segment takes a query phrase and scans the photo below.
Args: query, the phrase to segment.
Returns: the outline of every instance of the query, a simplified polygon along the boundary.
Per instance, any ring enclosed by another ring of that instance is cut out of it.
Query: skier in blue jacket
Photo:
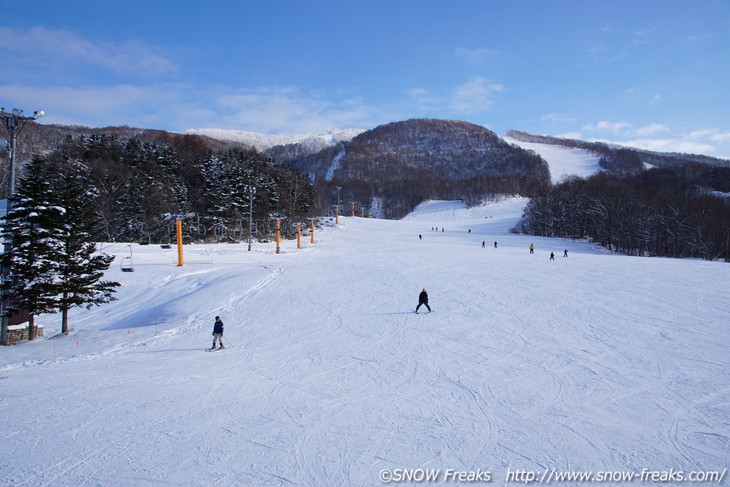
[[[210,350],[214,350],[216,347],[216,342],[220,343],[219,344],[219,349],[225,348],[222,342],[222,339],[224,326],[219,316],[216,316],[215,319],[216,319],[213,330],[213,344]]]

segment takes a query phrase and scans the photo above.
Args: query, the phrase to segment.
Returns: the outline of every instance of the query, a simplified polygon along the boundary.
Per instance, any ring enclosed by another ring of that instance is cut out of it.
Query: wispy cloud
[[[456,88],[450,100],[450,107],[452,111],[461,114],[470,114],[480,112],[491,108],[493,104],[495,94],[504,91],[504,87],[500,84],[488,82],[484,77],[475,77]]]
[[[430,90],[423,88],[414,88],[406,91],[408,102],[417,113],[434,111],[439,109],[444,103],[444,99],[433,94]]]
[[[197,107],[186,102],[184,94],[189,87],[171,84],[143,85],[120,84],[122,85],[86,87],[10,85],[0,85],[0,97],[13,100],[15,106],[29,109],[45,109],[46,115],[42,122],[47,123],[97,126],[112,125],[135,125],[143,127],[154,128],[166,123],[168,118],[187,119],[200,112]]]
[[[621,122],[599,121],[600,122],[585,125],[582,129],[591,133],[590,140],[629,146],[659,152],[675,152],[714,155],[718,157],[727,157],[730,150],[730,132],[710,128],[688,132],[670,127],[664,124],[654,122],[640,127],[635,127],[627,122]],[[660,133],[663,137],[657,137]]]
[[[626,132],[632,128],[631,124],[627,122],[620,122],[600,121],[593,124],[589,124],[582,127],[582,130],[593,132],[609,132],[617,134]]]
[[[652,136],[664,132],[668,132],[669,128],[662,124],[657,123],[653,123],[646,126],[638,128],[634,131],[635,135],[643,137],[646,136]]]
[[[82,74],[77,71],[92,69],[103,70],[116,75],[133,75],[137,78],[148,78],[162,77],[178,73],[178,67],[172,59],[173,55],[164,48],[151,46],[133,39],[121,43],[105,42],[93,42],[72,31],[61,29],[50,29],[43,27],[34,27],[28,30],[0,26],[0,38],[12,39],[13,49],[3,49],[0,53],[0,64],[16,73],[24,73],[26,77],[34,75],[39,79],[44,77],[51,79]]]
[[[693,154],[712,154],[717,148],[713,145],[695,141],[679,139],[665,138],[660,139],[652,138],[642,138],[640,139],[632,139],[620,142],[621,144],[657,152],[673,152]]]
[[[704,34],[700,35],[688,35],[683,38],[683,42],[690,44],[691,44],[703,41],[711,38],[712,36],[708,34]]]
[[[656,94],[649,100],[648,104],[654,106],[662,104],[663,98],[661,94]]]
[[[576,120],[575,116],[563,114],[554,113],[550,113],[540,117],[540,122],[559,122],[557,123],[571,122]]]
[[[714,142],[721,143],[730,141],[730,132],[724,132],[714,128],[708,128],[710,129],[705,129],[694,131],[689,134],[689,137],[693,139],[706,139],[710,140]]]
[[[473,64],[481,63],[489,59],[501,54],[499,51],[485,48],[470,49],[464,48],[456,48],[454,52],[457,57]]]
[[[261,86],[232,92],[224,89],[215,96],[214,103],[223,115],[216,120],[212,120],[213,126],[223,128],[234,128],[262,132],[299,133],[320,132],[335,128],[347,128],[358,127],[369,128],[383,120],[385,116],[380,109],[369,104],[362,97],[354,96],[335,101],[322,93],[312,93],[295,86]]]

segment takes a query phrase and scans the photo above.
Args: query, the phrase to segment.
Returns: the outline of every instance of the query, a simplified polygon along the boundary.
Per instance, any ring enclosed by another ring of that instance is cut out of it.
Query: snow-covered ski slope
[[[46,338],[0,349],[0,406],[3,421],[0,448],[0,486],[377,486],[390,475],[439,470],[440,485],[465,484],[445,481],[446,470],[490,474],[493,486],[509,484],[518,470],[541,473],[583,472],[720,471],[728,467],[730,444],[730,296],[728,263],[610,255],[588,243],[514,235],[507,231],[519,217],[526,200],[512,199],[468,210],[456,202],[427,203],[402,222],[342,217],[339,224],[316,234],[317,243],[284,241],[282,254],[274,254],[274,244],[238,245],[185,246],[185,266],[177,268],[175,249],[132,245],[135,273],[122,273],[117,261],[108,276],[123,283],[117,303],[71,313],[72,334],[55,338],[61,317],[41,316]],[[215,314],[223,318],[228,349],[208,354]],[[428,290],[433,313],[414,314],[420,289]],[[127,245],[113,244],[103,250],[123,257],[130,254]],[[607,485],[650,485],[638,480]]]
[[[525,142],[506,136],[501,136],[505,141],[518,146],[524,149],[533,151],[547,161],[550,169],[552,183],[555,184],[560,182],[569,176],[588,177],[600,171],[599,161],[600,157],[583,149],[566,147],[555,145],[540,143]]]

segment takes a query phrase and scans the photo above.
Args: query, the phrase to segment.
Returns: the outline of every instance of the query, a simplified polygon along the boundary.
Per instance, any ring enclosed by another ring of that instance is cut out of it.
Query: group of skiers
[[[535,250],[534,244],[531,243],[529,249],[530,250],[530,254],[534,254],[534,250]],[[564,249],[563,257],[566,258],[568,257],[568,248]],[[551,250],[549,260],[554,261],[555,255]]]

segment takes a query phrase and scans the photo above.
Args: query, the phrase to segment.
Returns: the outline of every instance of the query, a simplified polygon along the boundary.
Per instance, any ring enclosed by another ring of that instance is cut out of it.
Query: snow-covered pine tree
[[[212,216],[225,219],[238,220],[248,214],[249,199],[244,188],[249,185],[257,186],[256,182],[257,172],[252,157],[237,151],[230,151],[220,154],[212,154],[203,162],[203,177],[205,181],[207,195],[209,203],[208,213]]]
[[[150,229],[145,229],[145,214],[143,206],[144,190],[144,177],[139,171],[135,171],[132,175],[130,180],[126,183],[121,191],[117,201],[118,207],[117,222],[118,230],[117,237],[127,241],[137,241],[149,243],[149,233]]]
[[[55,312],[58,308],[57,294],[58,276],[57,262],[60,258],[61,246],[61,231],[58,224],[65,210],[53,204],[53,193],[48,174],[48,163],[37,157],[25,166],[25,176],[19,181],[12,199],[12,208],[6,219],[7,223],[3,231],[3,239],[11,242],[10,252],[3,255],[4,264],[10,269],[10,273],[1,285],[11,298],[7,311],[11,314],[20,310],[27,310],[30,316],[29,339],[35,339],[34,315]]]
[[[68,333],[68,310],[73,307],[85,305],[89,308],[94,305],[104,304],[116,299],[113,294],[120,283],[103,279],[104,271],[108,269],[115,257],[103,254],[96,254],[96,246],[90,239],[99,223],[95,205],[96,194],[90,181],[87,167],[79,163],[64,163],[56,184],[56,189],[54,193],[56,205],[65,209],[59,220],[62,231],[59,237],[61,244],[61,254],[56,266],[58,274],[58,308],[62,313],[62,333]]]

